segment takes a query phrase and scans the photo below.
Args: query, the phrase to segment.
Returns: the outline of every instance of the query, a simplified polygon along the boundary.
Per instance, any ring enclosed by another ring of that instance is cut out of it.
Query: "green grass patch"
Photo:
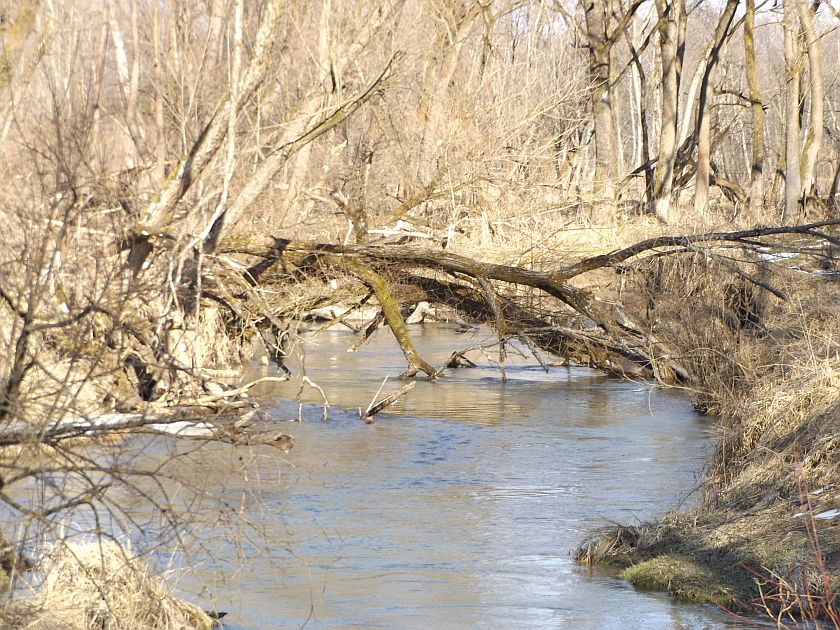
[[[666,554],[637,564],[625,569],[620,576],[641,590],[658,591],[666,591],[684,600],[701,603],[708,603],[728,607],[738,598],[735,590],[721,574],[688,558],[670,554]]]

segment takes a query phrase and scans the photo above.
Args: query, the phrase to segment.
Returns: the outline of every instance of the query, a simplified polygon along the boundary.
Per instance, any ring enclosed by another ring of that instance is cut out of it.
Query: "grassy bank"
[[[761,281],[777,289],[784,300],[730,274],[724,264],[689,257],[639,270],[635,283],[635,313],[646,312],[647,324],[692,374],[688,384],[699,408],[713,416],[718,428],[718,442],[703,485],[701,504],[638,527],[610,528],[583,544],[578,553],[580,562],[610,566],[639,588],[668,591],[687,600],[709,602],[742,612],[811,618],[820,617],[840,623],[837,616],[840,582],[840,422],[840,283],[835,275],[814,273],[815,265],[807,256],[799,255],[778,263],[759,265]]]

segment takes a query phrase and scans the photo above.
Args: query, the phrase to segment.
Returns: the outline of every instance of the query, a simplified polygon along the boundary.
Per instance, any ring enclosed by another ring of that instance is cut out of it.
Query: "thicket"
[[[408,0],[292,2],[99,0],[19,0],[0,4],[0,203],[0,486],[6,537],[17,550],[40,558],[47,543],[65,537],[67,520],[85,523],[74,536],[102,535],[102,519],[136,529],[120,492],[149,502],[165,544],[186,542],[191,515],[171,501],[173,491],[202,496],[178,471],[139,466],[122,431],[163,432],[205,441],[289,446],[291,440],[266,424],[257,435],[248,384],[234,388],[218,383],[256,342],[279,369],[294,346],[296,321],[317,307],[374,305],[380,312],[359,340],[383,321],[401,342],[410,374],[440,375],[413,347],[400,310],[425,299],[494,326],[500,337],[613,373],[682,384],[723,421],[721,444],[703,496],[708,515],[778,510],[822,487],[820,505],[828,509],[839,500],[828,480],[836,471],[835,287],[840,168],[837,14],[829,3],[669,2]],[[836,580],[834,521],[818,522],[827,575]],[[738,547],[733,537],[720,539],[720,547]]]

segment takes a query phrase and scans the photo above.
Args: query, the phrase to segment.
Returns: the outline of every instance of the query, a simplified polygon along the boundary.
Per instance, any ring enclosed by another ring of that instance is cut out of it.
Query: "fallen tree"
[[[277,279],[263,281],[274,266],[283,268],[282,278],[351,275],[377,296],[383,318],[404,351],[408,364],[405,376],[413,376],[420,370],[433,379],[441,373],[418,356],[399,311],[399,304],[425,301],[446,306],[496,328],[500,338],[519,338],[527,345],[556,355],[569,363],[583,365],[621,376],[655,378],[668,384],[691,378],[685,367],[672,359],[667,348],[659,343],[654,331],[639,325],[639,313],[626,308],[618,291],[596,295],[571,283],[585,274],[612,272],[622,277],[652,261],[672,257],[692,258],[699,267],[713,263],[727,271],[735,281],[785,301],[786,295],[765,277],[775,253],[808,255],[812,264],[834,260],[830,248],[840,245],[837,237],[825,231],[840,225],[838,219],[799,226],[784,226],[680,236],[658,236],[615,251],[557,265],[554,269],[538,270],[475,260],[440,249],[403,244],[398,246],[369,244],[343,245],[305,242],[259,236],[232,237],[223,242],[218,253],[224,256],[247,256],[252,264],[241,274],[249,286],[273,286]],[[228,312],[243,313],[243,307],[233,302],[251,300],[253,292],[228,293]],[[750,304],[732,304],[732,311],[750,309]],[[734,312],[730,315],[739,321],[747,314]],[[217,276],[217,284],[231,276]],[[275,311],[266,318],[283,317]]]
[[[260,235],[234,234],[223,238],[195,271],[182,267],[179,276],[171,277],[172,259],[185,261],[177,239],[159,239],[145,269],[136,270],[133,251],[114,249],[110,259],[120,271],[99,292],[60,303],[59,313],[47,290],[52,281],[35,267],[30,273],[36,290],[27,295],[0,285],[0,300],[13,319],[10,369],[0,388],[0,416],[6,420],[0,439],[5,446],[38,441],[51,444],[70,438],[131,430],[194,418],[200,429],[202,414],[237,414],[251,409],[246,389],[220,387],[211,375],[242,361],[245,347],[256,337],[280,368],[301,315],[315,308],[340,304],[345,312],[375,303],[379,312],[364,328],[354,347],[359,347],[383,321],[397,340],[408,362],[403,376],[439,377],[448,366],[433,367],[413,344],[402,310],[421,301],[445,307],[496,330],[502,363],[506,343],[516,339],[535,353],[546,352],[569,364],[586,366],[623,377],[655,379],[664,383],[695,384],[697,367],[671,339],[661,335],[658,298],[663,280],[663,261],[680,265],[694,276],[716,278],[709,295],[721,305],[714,316],[732,332],[760,324],[761,303],[768,298],[785,301],[788,293],[774,284],[773,267],[787,268],[793,255],[805,274],[836,264],[838,219],[807,224],[694,235],[656,236],[611,252],[575,259],[561,259],[538,268],[502,264],[459,255],[445,249],[405,243],[314,243]],[[23,404],[23,395],[40,386],[35,374],[54,381],[61,390],[102,386],[81,408],[75,403],[57,414],[55,404],[40,409]],[[96,416],[114,409],[123,413],[97,423]],[[210,432],[207,439],[229,439],[228,432]]]

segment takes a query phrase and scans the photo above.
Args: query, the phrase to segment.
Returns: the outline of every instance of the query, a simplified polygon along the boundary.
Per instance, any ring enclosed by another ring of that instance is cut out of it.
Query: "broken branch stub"
[[[399,400],[407,393],[414,388],[416,381],[411,381],[403,386],[401,389],[386,396],[381,400],[377,402],[376,399],[381,391],[382,387],[380,389],[371,401],[364,413],[359,409],[361,419],[368,424],[372,424],[375,415],[383,411],[394,404]],[[384,386],[384,380],[382,385]]]

